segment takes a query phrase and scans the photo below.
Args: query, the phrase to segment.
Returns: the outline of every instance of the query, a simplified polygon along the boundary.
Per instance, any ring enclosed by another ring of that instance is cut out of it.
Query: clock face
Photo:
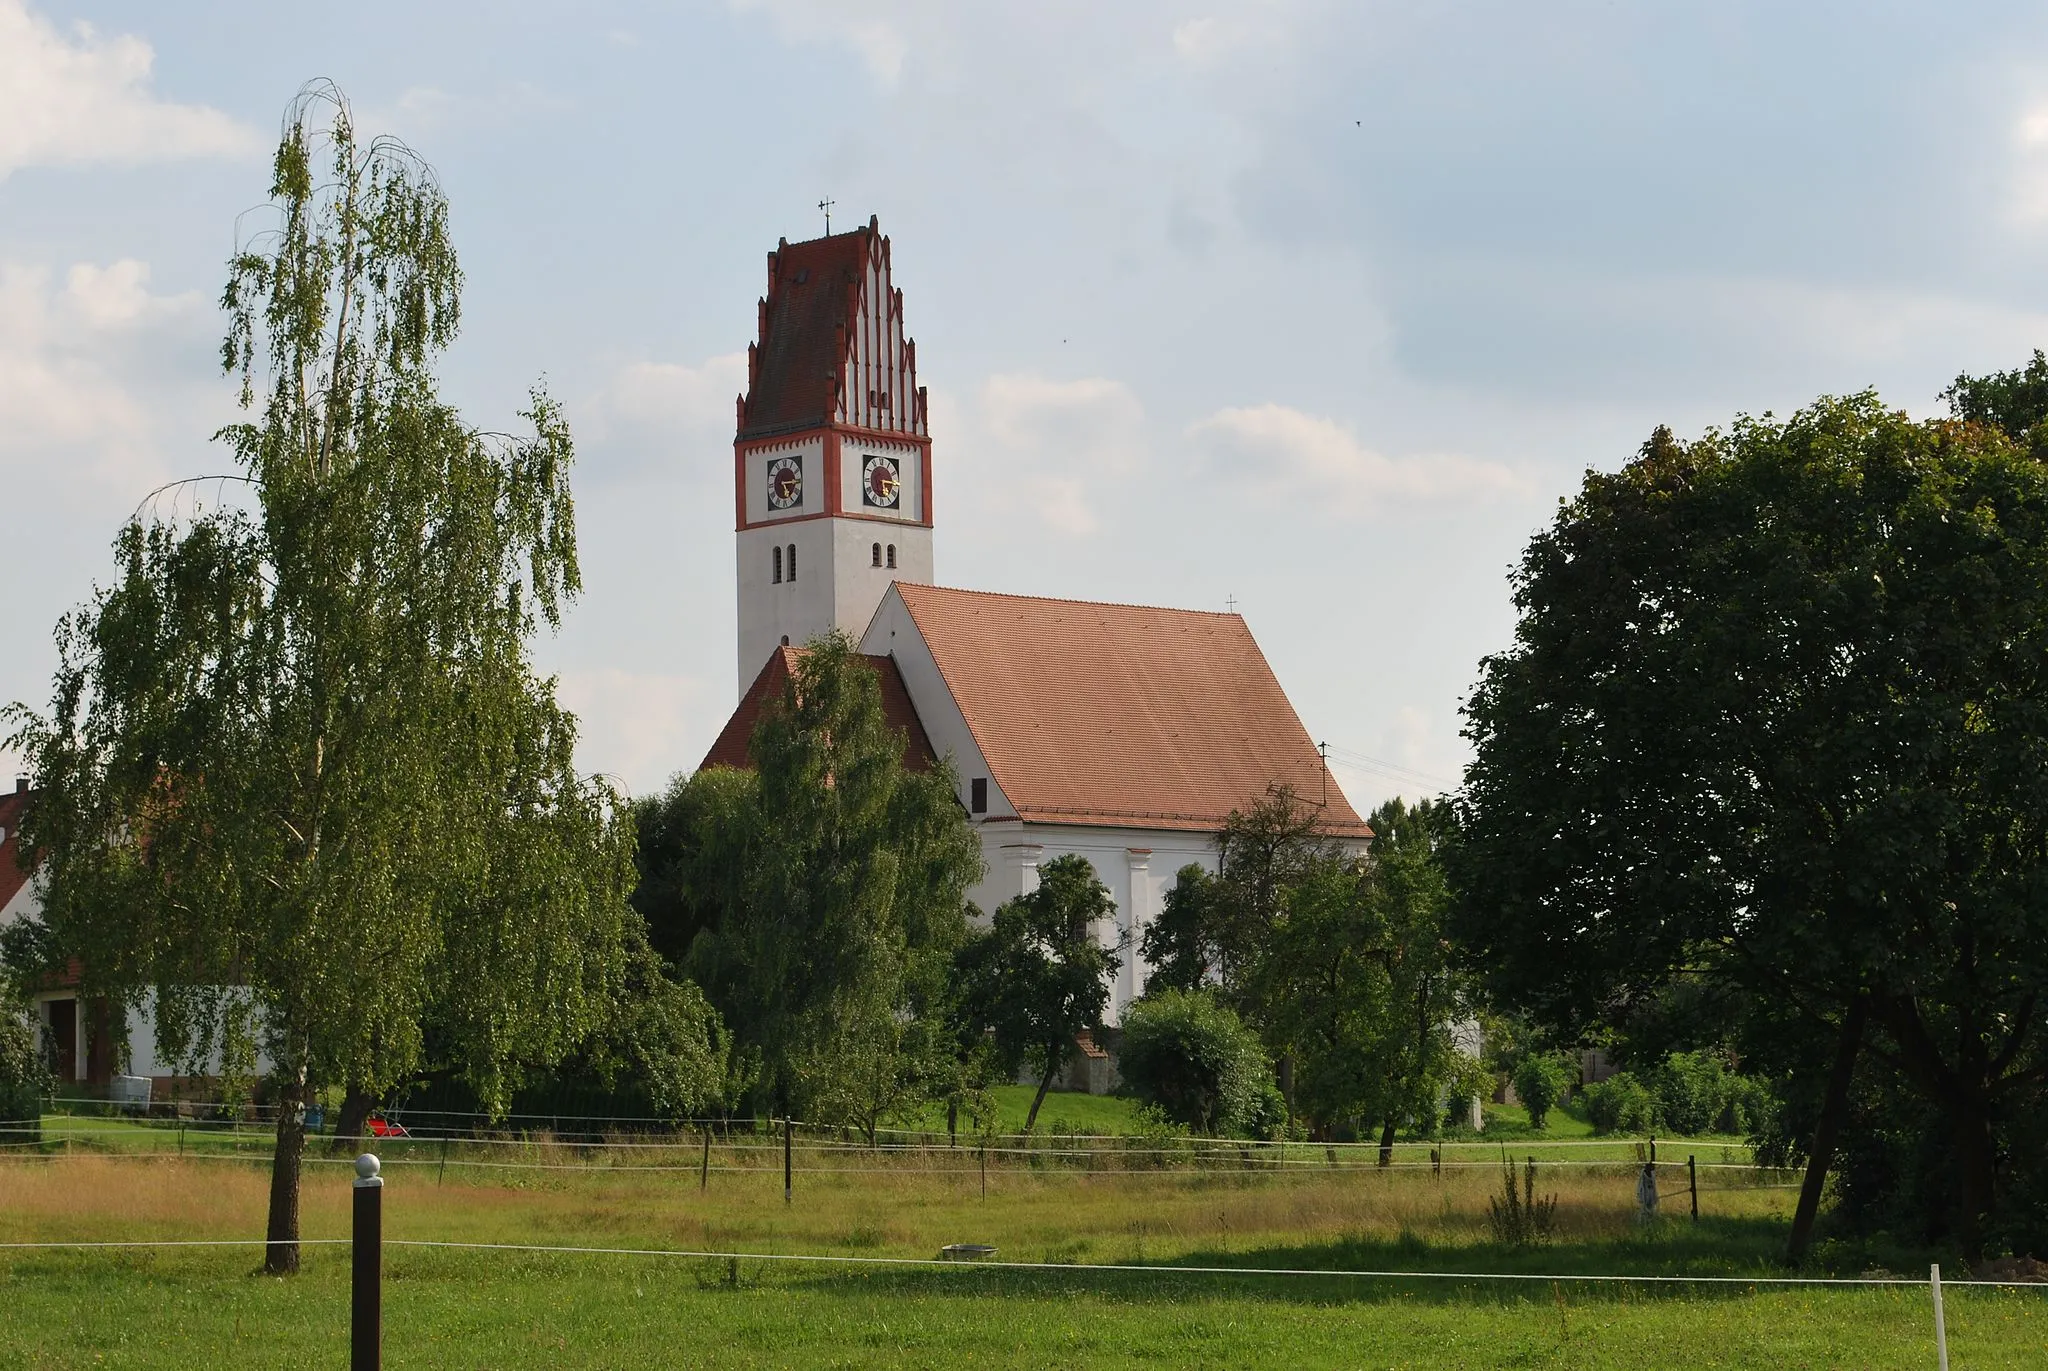
[[[777,511],[800,505],[802,494],[802,461],[800,456],[780,456],[769,459],[767,466],[767,493],[769,506]]]
[[[864,505],[882,508],[895,508],[899,505],[901,486],[898,459],[879,455],[866,456],[864,465],[862,495]]]

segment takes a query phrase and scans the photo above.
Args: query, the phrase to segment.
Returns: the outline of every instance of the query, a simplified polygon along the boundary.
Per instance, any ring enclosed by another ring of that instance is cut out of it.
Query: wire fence
[[[698,1118],[520,1113],[491,1116],[476,1111],[394,1109],[377,1113],[378,1121],[395,1129],[373,1137],[380,1144],[451,1140],[482,1146],[521,1146],[538,1140],[552,1145],[653,1151],[697,1149],[708,1133],[723,1147],[780,1150],[785,1126],[800,1134],[799,1148],[857,1149],[872,1154],[974,1151],[989,1155],[1092,1160],[1108,1157],[1186,1160],[1212,1158],[1279,1165],[1342,1166],[1355,1157],[1370,1157],[1372,1166],[1492,1167],[1503,1146],[1520,1151],[1598,1151],[1616,1155],[1607,1160],[1655,1161],[1658,1146],[1720,1151],[1723,1165],[1751,1166],[1749,1143],[1733,1138],[1658,1139],[1654,1137],[1401,1139],[1386,1147],[1375,1141],[1209,1138],[1159,1131],[1137,1134],[1098,1133],[1052,1127],[1034,1133],[970,1132],[878,1126],[871,1131],[844,1123],[758,1118]],[[139,1128],[176,1128],[215,1138],[272,1139],[265,1106],[245,1106],[240,1117],[221,1119],[174,1112],[161,1103],[128,1113],[120,1125],[103,1130],[111,1138]],[[57,1096],[50,1104],[91,1106],[94,1118],[124,1112],[105,1100]],[[56,1132],[89,1138],[102,1130],[66,1121]],[[1486,1155],[1472,1161],[1457,1158],[1472,1152]]]
[[[1050,1138],[1031,1145],[870,1145],[821,1136],[795,1137],[786,1140],[751,1134],[723,1135],[707,1130],[694,1138],[658,1142],[641,1137],[431,1135],[366,1139],[394,1164],[494,1170],[535,1169],[602,1171],[771,1172],[788,1169],[810,1174],[972,1174],[983,1169],[1069,1170],[1099,1175],[1194,1174],[1489,1173],[1536,1158],[1494,1143],[1491,1157],[1449,1156],[1410,1144],[1389,1160],[1380,1160],[1375,1149],[1296,1143],[1242,1144],[1195,1138],[1164,1145],[1100,1138]],[[0,1155],[90,1151],[132,1159],[193,1158],[267,1160],[276,1143],[269,1131],[169,1125],[147,1128],[86,1123],[66,1125],[37,1137],[0,1137]],[[1793,1169],[1761,1166],[1750,1160],[1690,1161],[1693,1170],[1754,1178],[1738,1188],[1790,1187]],[[1625,1155],[1546,1157],[1540,1163],[1547,1169],[1595,1174],[1634,1174],[1648,1158]],[[346,1160],[319,1156],[318,1140],[309,1139],[308,1163]],[[1663,1167],[1686,1167],[1690,1158],[1675,1158],[1667,1146]]]

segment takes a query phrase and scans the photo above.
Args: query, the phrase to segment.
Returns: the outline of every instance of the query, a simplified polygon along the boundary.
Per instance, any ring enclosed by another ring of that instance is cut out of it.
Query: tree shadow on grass
[[[781,1279],[821,1292],[853,1295],[990,1296],[1054,1299],[1087,1296],[1123,1303],[1178,1303],[1207,1299],[1253,1299],[1292,1304],[1400,1301],[1438,1303],[1552,1303],[1562,1296],[1573,1304],[1747,1298],[1760,1286],[1679,1281],[1599,1282],[1568,1279],[1584,1275],[1743,1278],[1781,1277],[1790,1274],[1777,1259],[1785,1240],[1782,1220],[1719,1219],[1667,1222],[1622,1239],[1513,1247],[1499,1244],[1433,1244],[1411,1232],[1392,1239],[1358,1237],[1323,1243],[1196,1251],[1134,1271],[1080,1263],[1035,1269],[964,1263],[958,1271],[928,1268],[784,1269]],[[1461,1273],[1474,1279],[1449,1279],[1424,1273]],[[1488,1280],[1487,1274],[1539,1279]]]

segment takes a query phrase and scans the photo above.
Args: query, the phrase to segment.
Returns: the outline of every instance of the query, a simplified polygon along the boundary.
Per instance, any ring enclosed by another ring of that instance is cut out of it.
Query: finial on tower
[[[830,220],[830,211],[837,202],[828,196],[820,201],[817,207],[824,213],[825,229],[825,235],[829,237],[831,233]]]

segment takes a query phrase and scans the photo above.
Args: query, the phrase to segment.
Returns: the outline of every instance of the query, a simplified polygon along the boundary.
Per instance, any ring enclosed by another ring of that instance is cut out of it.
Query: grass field
[[[992,1167],[985,1201],[977,1165],[934,1171],[935,1158],[848,1153],[846,1169],[799,1173],[794,1204],[783,1205],[780,1170],[712,1172],[708,1191],[689,1170],[637,1172],[560,1163],[492,1171],[393,1166],[384,1198],[388,1238],[930,1259],[946,1242],[991,1242],[1002,1259],[1073,1264],[1071,1269],[839,1268],[661,1257],[387,1247],[386,1362],[393,1367],[837,1366],[1024,1367],[1168,1366],[1661,1367],[1932,1367],[1934,1350],[1926,1288],[1634,1287],[1190,1274],[1174,1264],[1341,1269],[1768,1275],[1793,1193],[1741,1183],[1750,1171],[1716,1173],[1697,1226],[1680,1217],[1638,1228],[1626,1168],[1548,1168],[1538,1186],[1560,1198],[1556,1239],[1534,1249],[1499,1246],[1485,1218],[1496,1175],[1479,1170],[1092,1171],[1012,1159]],[[344,1365],[347,1248],[310,1247],[299,1279],[261,1278],[255,1249],[0,1251],[0,1367]],[[83,1151],[0,1163],[0,1242],[260,1236],[267,1175],[259,1163]],[[2048,1290],[1949,1290],[1951,1363],[1963,1368],[2048,1364]],[[347,1233],[347,1169],[325,1164],[309,1170],[304,1224],[309,1238]],[[1159,1272],[1089,1271],[1108,1262],[1159,1265]]]

